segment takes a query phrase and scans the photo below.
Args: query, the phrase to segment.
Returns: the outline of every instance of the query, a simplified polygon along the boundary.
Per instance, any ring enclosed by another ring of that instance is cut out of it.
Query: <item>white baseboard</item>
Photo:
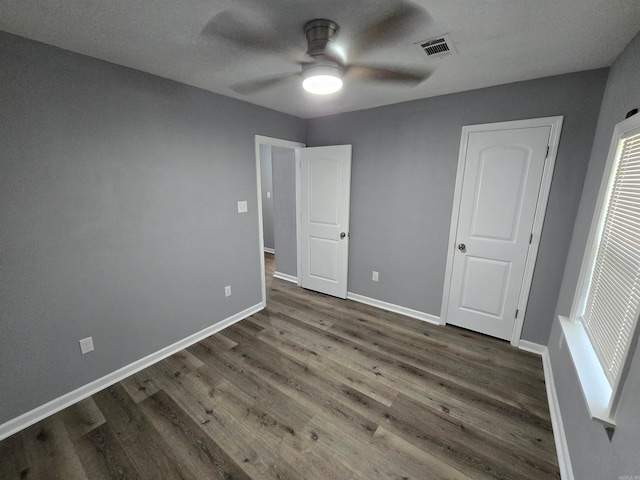
[[[522,350],[542,356],[544,356],[547,352],[547,347],[536,343],[524,340],[519,340],[518,344],[518,348]]]
[[[236,323],[265,308],[264,303],[259,303],[164,348],[102,377],[19,416],[0,425],[0,441],[86,398],[142,370],[175,353]]]
[[[555,445],[557,454],[560,473],[562,480],[574,480],[573,470],[571,464],[567,441],[556,391],[553,373],[550,358],[548,351],[548,347],[524,340],[520,340],[518,346],[520,349],[540,355],[542,358],[546,389],[553,431]]]
[[[555,386],[551,363],[548,351],[545,346],[545,351],[542,357],[543,361],[543,365],[551,418],[561,477],[562,480],[574,480],[573,470],[571,464],[568,446]]]
[[[275,249],[267,247],[264,247],[264,252],[272,254],[275,254]]]
[[[298,278],[294,276],[275,271],[273,275],[274,278],[277,278],[297,284],[298,282]]]
[[[424,312],[422,312],[398,305],[386,302],[350,292],[347,292],[347,299],[379,308],[410,317],[430,323],[440,325],[440,317],[435,316]]]

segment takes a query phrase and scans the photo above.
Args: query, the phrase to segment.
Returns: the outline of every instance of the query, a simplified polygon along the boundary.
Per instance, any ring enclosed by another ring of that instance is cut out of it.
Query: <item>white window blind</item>
[[[608,197],[602,212],[599,240],[583,313],[584,326],[611,385],[615,385],[621,373],[636,321],[640,312],[640,129],[636,129],[622,137],[618,148],[616,161],[609,186]]]

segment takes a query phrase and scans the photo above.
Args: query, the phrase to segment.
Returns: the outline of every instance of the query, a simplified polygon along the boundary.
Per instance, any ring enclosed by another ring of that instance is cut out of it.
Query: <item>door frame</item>
[[[301,279],[300,273],[301,269],[301,260],[300,247],[301,243],[300,228],[300,149],[305,148],[307,144],[260,135],[256,134],[254,138],[256,169],[257,201],[258,224],[259,230],[259,245],[260,251],[259,255],[261,268],[262,308],[266,307],[266,286],[265,273],[264,250],[264,236],[262,210],[262,196],[261,179],[260,156],[260,145],[266,145],[293,149],[295,153],[295,176],[296,198],[296,233],[297,255],[297,284],[300,285]]]
[[[545,161],[535,213],[532,232],[532,241],[528,250],[523,278],[518,300],[518,316],[515,320],[514,330],[511,339],[511,345],[518,346],[520,339],[532,282],[535,264],[539,248],[540,238],[545,216],[563,121],[563,116],[549,117],[463,126],[462,129],[451,220],[440,321],[441,326],[446,324],[456,244],[457,232],[468,143],[470,133],[550,126],[549,152]]]

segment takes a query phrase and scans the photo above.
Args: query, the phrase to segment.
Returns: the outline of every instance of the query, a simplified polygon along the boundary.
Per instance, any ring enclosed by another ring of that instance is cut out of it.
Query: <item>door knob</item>
[[[466,245],[464,243],[460,243],[457,248],[462,252],[464,252],[466,249]]]
[[[340,234],[340,238],[343,239],[346,237],[346,233],[345,232],[341,232]]]

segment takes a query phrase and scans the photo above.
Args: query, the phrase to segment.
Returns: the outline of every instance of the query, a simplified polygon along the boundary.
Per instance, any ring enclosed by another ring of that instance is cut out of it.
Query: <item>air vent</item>
[[[445,34],[440,36],[421,41],[414,44],[422,52],[429,58],[437,58],[457,53],[454,45],[449,34]]]

